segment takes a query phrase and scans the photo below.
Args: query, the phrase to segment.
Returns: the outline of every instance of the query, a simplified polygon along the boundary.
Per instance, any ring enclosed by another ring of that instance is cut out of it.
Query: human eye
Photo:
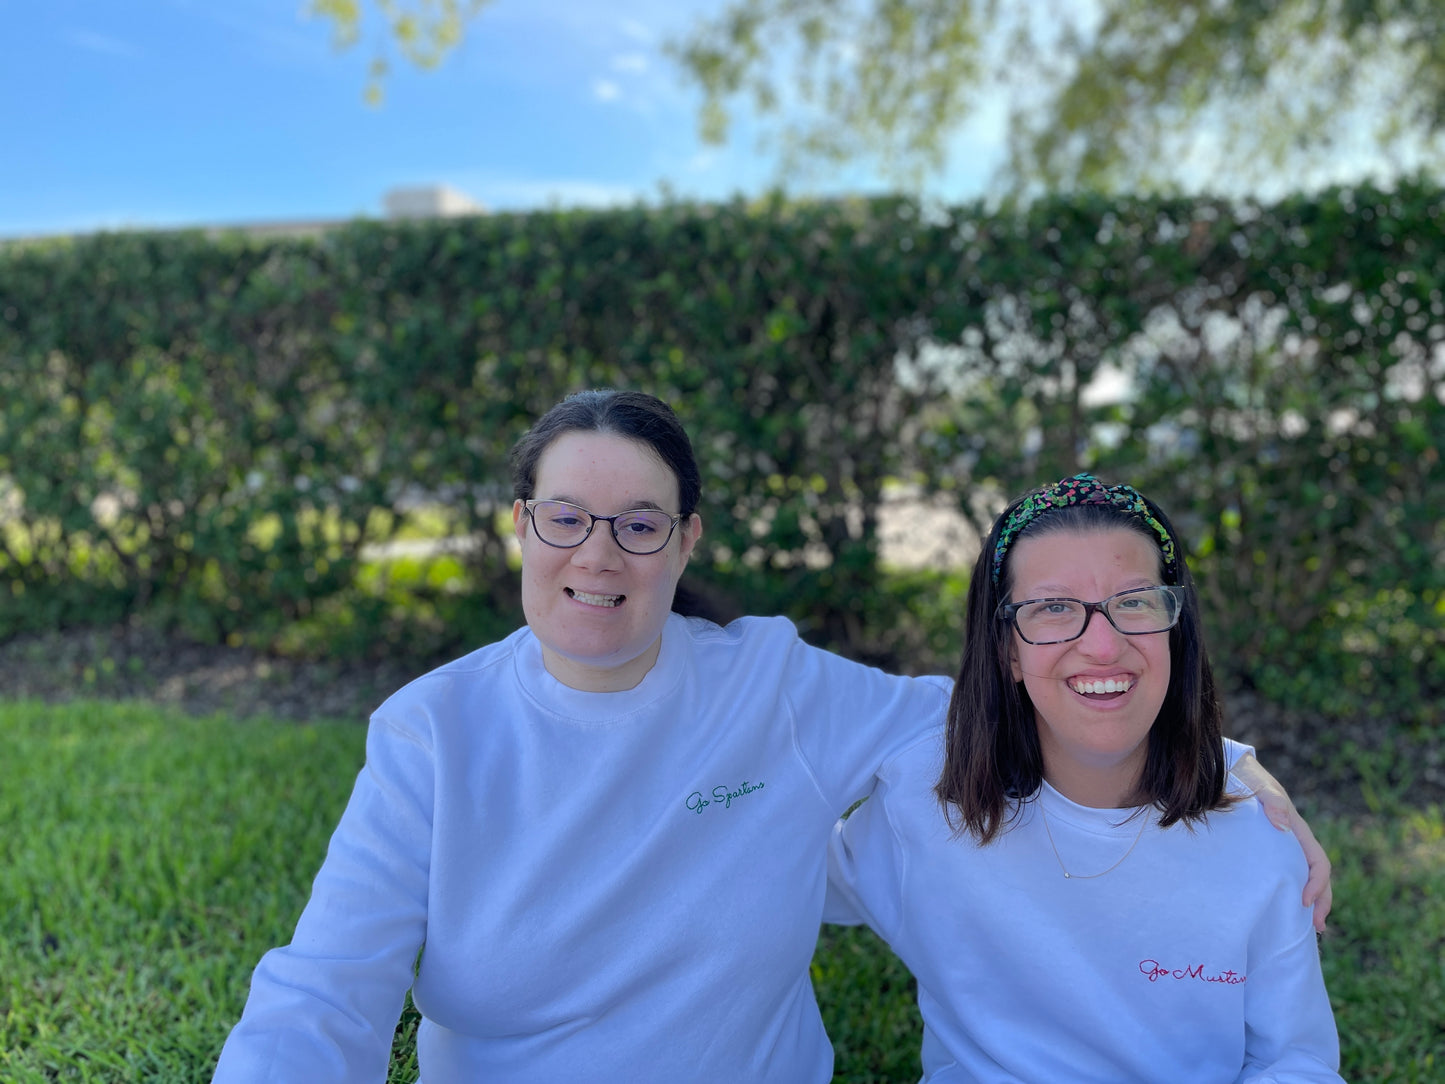
[[[642,510],[624,513],[616,519],[616,527],[619,534],[623,533],[644,539],[660,532],[668,519],[659,513]]]
[[[1151,587],[1122,593],[1113,597],[1106,605],[1111,619],[1121,631],[1139,633],[1164,631],[1172,626],[1177,619],[1179,609],[1175,595],[1166,587]]]
[[[1045,599],[1025,602],[1020,608],[1019,616],[1031,621],[1057,621],[1071,618],[1077,613],[1078,604],[1072,600],[1062,599]]]
[[[1162,608],[1165,602],[1164,592],[1159,588],[1145,588],[1115,595],[1114,608],[1122,612],[1153,612]]]
[[[586,525],[588,517],[583,510],[561,502],[543,502],[537,506],[537,510],[549,525],[563,531],[575,530]]]

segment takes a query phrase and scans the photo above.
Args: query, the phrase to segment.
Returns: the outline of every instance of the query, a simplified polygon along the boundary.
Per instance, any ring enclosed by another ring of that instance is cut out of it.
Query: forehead
[[[1020,538],[1013,547],[1009,561],[1014,599],[1033,596],[1046,591],[1073,594],[1080,591],[1097,592],[1089,597],[1099,598],[1118,590],[1161,582],[1162,558],[1158,545],[1141,533],[1126,527],[1087,527],[1056,530]]]
[[[600,512],[603,505],[618,505],[619,509],[632,506],[632,502],[676,509],[679,491],[676,475],[648,444],[621,435],[589,431],[572,431],[560,435],[543,452],[538,462],[534,489],[537,498],[568,499]]]

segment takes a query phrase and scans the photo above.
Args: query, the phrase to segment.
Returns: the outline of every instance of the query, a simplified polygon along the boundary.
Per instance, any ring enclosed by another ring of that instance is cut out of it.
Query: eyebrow
[[[1070,588],[1062,585],[1050,583],[1046,583],[1037,585],[1025,598],[1049,598],[1060,597],[1077,598],[1076,595],[1069,594]],[[1111,592],[1110,595],[1142,587],[1162,586],[1154,578],[1142,577],[1137,577],[1133,579],[1124,581],[1124,585]],[[1043,592],[1035,595],[1032,591]]]
[[[619,512],[638,510],[654,510],[662,512],[666,512],[663,506],[649,499],[642,498],[621,508]],[[570,504],[591,512],[585,503],[573,497],[560,495],[547,497],[534,497],[533,500],[552,501]]]

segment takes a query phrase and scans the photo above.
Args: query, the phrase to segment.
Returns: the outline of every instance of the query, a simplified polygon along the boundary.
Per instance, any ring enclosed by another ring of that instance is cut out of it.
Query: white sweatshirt
[[[877,765],[940,722],[948,702],[947,680],[897,678],[804,645],[784,619],[744,619],[725,628],[672,616],[654,670],[632,691],[598,694],[569,689],[545,671],[538,642],[527,629],[421,677],[384,702],[370,721],[366,761],[290,945],[267,952],[254,973],[245,1012],[226,1043],[214,1079],[224,1083],[384,1081],[395,1024],[408,986],[423,1017],[417,1044],[424,1084],[598,1081],[669,1084],[702,1079],[799,1084],[831,1080],[832,1051],[811,990],[809,966],[823,909],[828,837],[839,814],[873,789]]]
[[[942,768],[942,733],[924,737],[882,768],[876,794],[836,829],[831,845],[827,921],[865,922],[884,938],[915,975],[924,1027],[922,1062],[928,1084],[1090,1084],[1339,1081],[1337,1036],[1320,968],[1310,911],[1299,902],[1308,870],[1296,840],[1272,827],[1253,798],[1209,816],[1202,826],[1158,828],[1157,818],[1124,820],[1132,811],[1079,807],[1045,784],[1039,801],[1027,803],[1019,821],[987,847],[952,834],[932,789]]]

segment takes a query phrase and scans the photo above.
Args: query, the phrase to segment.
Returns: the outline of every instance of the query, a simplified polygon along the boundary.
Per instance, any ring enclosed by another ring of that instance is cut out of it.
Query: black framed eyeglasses
[[[996,618],[1011,623],[1024,641],[1035,646],[1067,642],[1082,636],[1093,613],[1100,612],[1119,633],[1126,635],[1144,635],[1164,632],[1176,626],[1182,613],[1185,596],[1183,587],[1176,585],[1162,585],[1125,590],[1098,602],[1090,602],[1069,598],[1044,598],[1001,604],[996,611]]]
[[[670,515],[658,509],[632,509],[610,516],[598,516],[577,505],[555,500],[532,500],[523,502],[524,511],[531,518],[537,539],[550,546],[564,549],[575,548],[587,540],[598,522],[607,522],[614,539],[623,550],[634,555],[647,555],[658,552],[667,545],[682,515]]]

